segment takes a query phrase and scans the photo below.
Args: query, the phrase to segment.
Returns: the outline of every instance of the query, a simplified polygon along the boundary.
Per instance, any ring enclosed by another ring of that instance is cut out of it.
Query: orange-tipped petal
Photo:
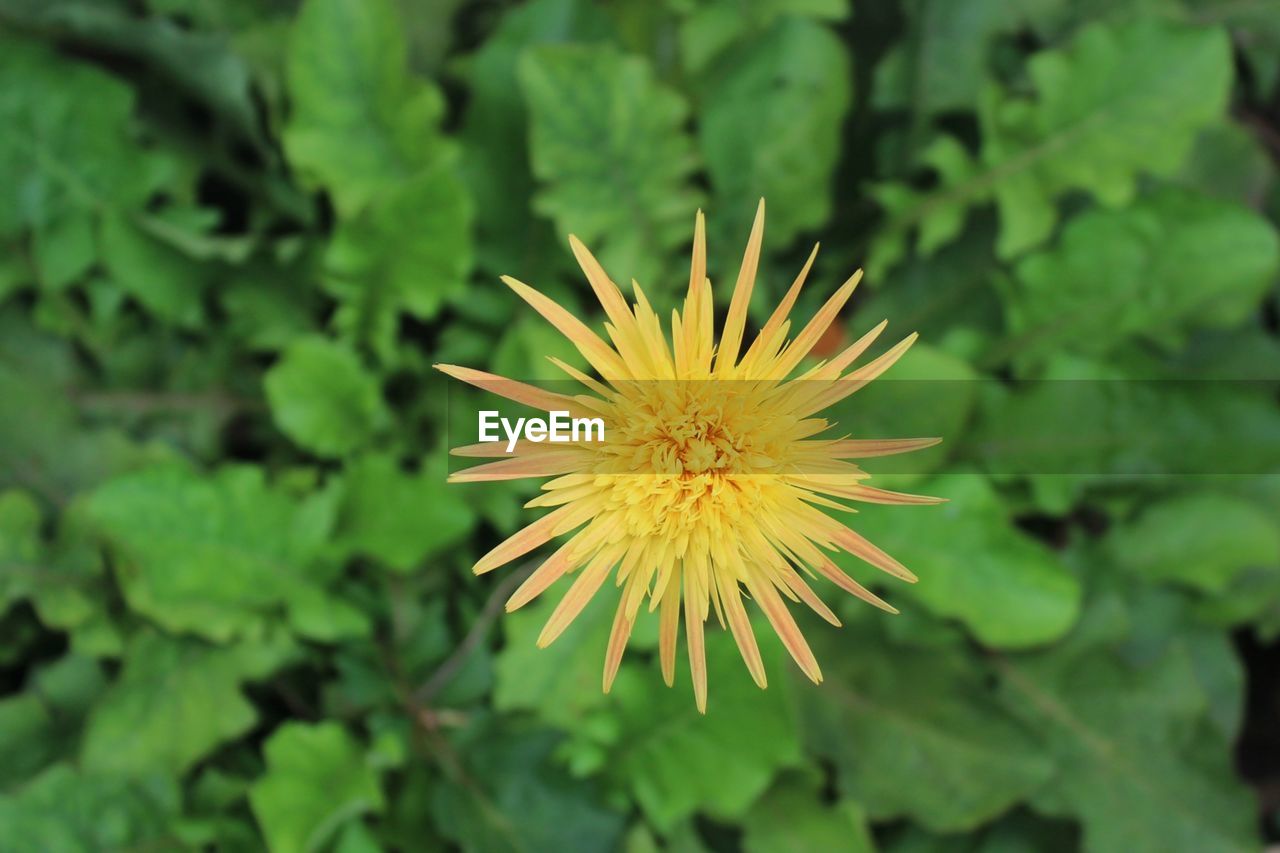
[[[628,376],[627,367],[617,352],[606,343],[583,323],[562,307],[535,289],[509,276],[503,276],[501,280],[505,283],[567,338],[572,343],[594,368],[607,378]]]
[[[544,647],[550,645],[572,622],[597,592],[613,568],[613,561],[596,559],[592,561],[582,572],[554,610],[537,639],[537,646]]]
[[[896,560],[851,529],[840,527],[833,537],[834,541],[847,552],[884,571],[907,582],[914,583],[918,580],[917,576]]]
[[[450,455],[467,458],[513,458],[561,453],[579,446],[542,442],[532,442],[525,439],[519,439],[511,453],[507,453],[507,439],[502,440],[465,445],[454,448],[449,451]]]
[[[603,676],[603,693],[609,693],[617,673],[634,624],[636,611],[629,606],[629,595],[624,591],[618,605],[607,646]],[[635,581],[628,581],[628,590]]]
[[[478,465],[450,475],[447,482],[454,483],[495,481],[552,476],[577,470],[583,465],[583,457],[581,453],[573,452],[563,452],[556,454],[549,454],[525,457],[515,457],[495,462]]]
[[[771,582],[764,580],[750,582],[749,588],[772,626],[799,667],[814,683],[820,683],[822,679],[821,671],[816,659],[789,611]]]
[[[616,284],[612,281],[594,256],[576,236],[570,234],[569,241],[573,253],[607,315],[618,326],[629,325],[634,321],[626,301]]]
[[[720,596],[731,632],[753,679],[759,687],[764,688],[768,685],[763,663],[750,622],[742,602],[737,582],[733,581],[722,586]]]
[[[822,410],[847,397],[864,387],[892,366],[908,350],[918,337],[918,333],[912,333],[876,359],[859,368],[853,372],[830,383],[802,413],[806,415]]]
[[[848,439],[836,441],[827,448],[830,455],[835,458],[856,459],[877,457],[909,452],[935,446],[941,442],[942,438],[914,438],[910,439],[866,439],[860,440]]]
[[[795,368],[821,338],[855,290],[862,277],[862,271],[858,269],[824,304],[781,356],[775,370],[778,375],[785,376]]]
[[[506,612],[512,612],[520,608],[539,595],[575,565],[571,555],[574,543],[570,541],[563,545],[538,567],[517,589],[505,604]]]
[[[474,574],[483,574],[526,554],[549,541],[555,536],[573,529],[587,521],[593,513],[591,508],[580,506],[566,505],[550,512],[509,537],[482,557],[473,568]]]
[[[841,621],[796,572],[788,566],[780,574],[782,580],[785,584],[796,596],[800,600],[827,622],[837,627],[841,627]]]
[[[547,391],[525,383],[477,370],[448,364],[435,364],[434,368],[456,379],[502,397],[545,412],[565,410],[579,415],[587,414],[581,405],[571,397]]]
[[[838,586],[843,590],[880,609],[893,614],[899,614],[898,610],[852,579],[830,560],[822,560],[815,565],[815,569]]]
[[[807,260],[782,300],[762,328],[743,359],[744,363],[750,360],[753,356],[758,354],[758,347],[761,347],[776,334],[788,318],[819,251],[819,244],[816,243]]]
[[[850,365],[868,349],[878,338],[888,325],[888,320],[883,320],[830,361],[814,371],[813,375],[828,379],[834,379],[839,377],[840,373]]]
[[[862,485],[844,485],[819,489],[831,494],[864,502],[889,505],[934,505],[947,502],[946,498],[918,495],[898,492]]]

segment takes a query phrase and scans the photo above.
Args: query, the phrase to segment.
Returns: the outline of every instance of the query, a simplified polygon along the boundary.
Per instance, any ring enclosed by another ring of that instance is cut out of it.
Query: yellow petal
[[[731,632],[753,679],[759,687],[764,688],[768,685],[762,659],[746,612],[743,606],[737,582],[734,581],[721,587],[720,596]]]
[[[550,645],[572,622],[596,593],[615,565],[612,560],[596,558],[582,572],[559,603],[544,627],[537,640],[537,646],[544,647]]]
[[[765,214],[765,201],[761,199],[759,204],[728,311],[715,364],[715,372],[719,375],[724,375],[733,368],[736,362],[744,331],[751,296],[756,277],[761,247]]]
[[[579,416],[590,414],[571,397],[547,391],[525,383],[477,370],[448,364],[435,364],[434,368],[454,378],[481,389],[513,401],[543,411],[568,411]]]
[[[509,276],[503,276],[502,280],[568,339],[597,371],[607,378],[627,378],[629,374],[626,365],[615,351],[583,323],[554,301],[527,285]]]
[[[673,574],[669,579],[667,589],[661,600],[659,636],[659,646],[661,666],[664,680],[669,688],[674,684],[675,657],[679,626],[680,604],[679,576]]]

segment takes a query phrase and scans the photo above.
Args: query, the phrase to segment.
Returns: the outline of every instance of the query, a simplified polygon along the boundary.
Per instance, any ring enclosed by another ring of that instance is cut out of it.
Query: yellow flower
[[[707,280],[703,216],[697,214],[689,287],[682,312],[673,310],[669,340],[639,285],[633,282],[635,305],[629,303],[588,250],[571,235],[571,247],[607,316],[609,343],[548,297],[509,276],[502,280],[572,342],[601,379],[591,377],[555,358],[550,360],[591,393],[562,394],[463,367],[436,365],[451,376],[539,410],[601,418],[606,440],[556,444],[519,440],[509,457],[452,475],[453,483],[554,476],[527,506],[555,508],[480,558],[474,572],[488,572],[575,530],[521,585],[506,604],[508,612],[523,606],[566,574],[578,573],[537,640],[545,647],[565,629],[612,574],[622,590],[605,657],[603,689],[609,691],[642,600],[659,611],[660,660],[666,684],[672,685],[682,605],[696,704],[704,712],[707,693],[703,625],[713,607],[722,626],[727,622],[755,682],[766,686],[764,667],[743,601],[744,592],[756,602],[801,670],[816,683],[822,679],[819,666],[783,600],[802,601],[834,626],[841,623],[805,580],[820,574],[851,594],[892,613],[897,611],[843,572],[824,552],[841,549],[898,578],[914,583],[914,574],[826,511],[852,511],[836,499],[901,504],[936,503],[937,499],[885,491],[863,484],[868,475],[849,460],[931,447],[941,439],[817,438],[832,425],[815,414],[861,388],[892,365],[917,338],[910,335],[873,361],[846,372],[886,327],[884,322],[836,356],[792,377],[856,288],[861,270],[842,285],[791,341],[789,316],[818,248],[744,354],[740,352],[763,236],[764,204],[761,200],[719,342],[715,347],[711,283]],[[507,457],[506,444],[486,442],[455,449],[456,456]]]

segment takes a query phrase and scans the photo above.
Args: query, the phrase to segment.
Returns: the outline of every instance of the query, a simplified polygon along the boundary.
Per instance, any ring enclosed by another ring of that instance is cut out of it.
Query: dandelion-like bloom
[[[917,338],[914,333],[862,367],[846,372],[884,330],[884,322],[835,356],[792,376],[836,317],[861,278],[860,270],[845,282],[791,341],[789,316],[818,248],[744,354],[740,351],[763,237],[764,204],[761,200],[718,344],[714,344],[712,288],[707,279],[704,222],[697,214],[689,287],[682,311],[672,311],[670,341],[639,285],[633,283],[635,304],[631,306],[591,253],[571,235],[573,251],[606,314],[609,343],[545,295],[508,276],[502,280],[572,342],[600,378],[594,378],[552,357],[551,361],[590,393],[562,394],[459,366],[436,365],[450,376],[534,408],[603,419],[606,441],[552,444],[519,441],[509,457],[451,475],[453,483],[554,476],[526,507],[555,507],[478,560],[474,572],[486,573],[575,530],[521,585],[506,604],[509,612],[533,600],[564,575],[577,574],[537,640],[546,647],[568,626],[612,574],[622,590],[605,656],[603,688],[609,691],[643,599],[659,612],[659,652],[664,681],[672,685],[682,607],[696,706],[705,712],[707,692],[703,626],[712,609],[733,634],[750,674],[762,688],[766,685],[764,666],[743,601],[744,593],[756,602],[800,669],[815,682],[822,681],[819,666],[783,599],[802,602],[835,626],[841,623],[805,580],[822,575],[847,592],[889,612],[898,612],[835,565],[827,553],[839,548],[902,580],[917,580],[903,565],[830,515],[828,511],[854,511],[839,500],[897,504],[936,503],[937,499],[885,491],[862,483],[869,475],[849,460],[910,451],[936,444],[940,439],[818,438],[832,425],[816,414],[869,383],[892,365]],[[456,456],[507,457],[503,443],[483,443],[455,449]]]

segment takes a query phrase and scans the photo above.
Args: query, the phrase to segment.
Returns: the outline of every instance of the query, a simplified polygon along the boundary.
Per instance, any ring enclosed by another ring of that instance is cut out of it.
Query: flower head
[[[816,255],[816,247],[784,298],[743,353],[742,343],[763,238],[764,202],[760,203],[717,348],[714,336],[712,290],[707,279],[704,222],[697,214],[689,287],[682,311],[673,311],[669,339],[639,285],[633,282],[635,304],[629,303],[590,252],[573,236],[571,246],[607,317],[607,341],[545,295],[508,276],[502,280],[572,342],[599,377],[594,378],[554,358],[550,360],[589,393],[561,394],[451,364],[436,367],[456,378],[543,411],[567,411],[603,420],[607,440],[553,444],[519,441],[508,458],[470,468],[449,478],[455,483],[553,476],[527,506],[553,509],[479,559],[474,571],[485,573],[572,532],[506,602],[509,611],[525,605],[565,575],[577,574],[538,638],[541,647],[556,639],[611,576],[622,589],[604,663],[604,691],[609,691],[641,603],[659,611],[660,661],[667,685],[673,682],[678,634],[683,620],[697,706],[705,711],[707,693],[703,627],[711,611],[729,628],[756,683],[766,686],[764,667],[743,599],[744,593],[758,605],[801,670],[817,683],[822,672],[783,599],[803,602],[834,626],[841,623],[808,585],[818,575],[879,608],[897,611],[841,570],[827,554],[839,548],[898,578],[914,583],[914,574],[829,513],[852,510],[842,500],[900,504],[935,503],[937,499],[885,491],[863,483],[869,475],[849,460],[909,451],[937,444],[938,439],[863,439],[819,437],[832,426],[818,413],[866,385],[892,365],[916,339],[913,333],[875,359],[849,370],[885,328],[884,322],[835,356],[796,373],[857,286],[861,271],[849,278],[792,339],[789,315]],[[483,443],[455,449],[457,456],[507,456],[500,444]]]

